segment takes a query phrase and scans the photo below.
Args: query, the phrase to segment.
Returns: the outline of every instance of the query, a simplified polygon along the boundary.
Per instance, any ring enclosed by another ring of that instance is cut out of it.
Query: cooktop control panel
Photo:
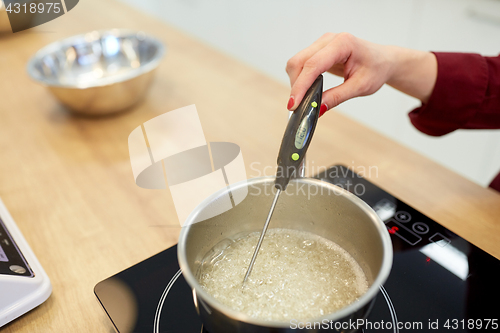
[[[361,173],[357,174],[350,168],[340,165],[336,165],[317,175],[314,177],[338,186],[354,194],[371,206],[385,224],[390,234],[397,236],[393,241],[395,247],[404,248],[415,246],[421,247],[428,244],[435,244],[443,248],[450,243],[450,239],[456,236],[448,230],[413,208],[402,201],[396,198],[363,178]]]

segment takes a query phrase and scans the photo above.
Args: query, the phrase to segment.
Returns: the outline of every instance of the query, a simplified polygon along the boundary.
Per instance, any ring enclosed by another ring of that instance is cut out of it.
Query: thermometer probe
[[[299,105],[290,118],[287,125],[281,144],[277,161],[278,166],[275,183],[276,193],[259,239],[250,263],[242,283],[246,282],[252,270],[256,258],[267,230],[277,202],[281,192],[285,190],[291,178],[299,176],[299,169],[312,138],[319,116],[323,87],[323,76],[319,75],[307,92]]]

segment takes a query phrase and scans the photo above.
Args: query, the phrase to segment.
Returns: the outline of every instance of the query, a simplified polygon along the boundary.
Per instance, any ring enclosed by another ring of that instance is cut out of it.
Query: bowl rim
[[[112,29],[108,30],[96,30],[72,36],[50,43],[39,50],[29,59],[26,69],[30,77],[34,80],[51,87],[82,89],[105,86],[126,81],[134,78],[151,71],[159,65],[165,53],[166,46],[158,39],[142,31],[137,31],[129,29]],[[80,82],[76,79],[63,84],[60,80],[47,78],[39,73],[35,66],[42,58],[59,50],[63,47],[73,45],[75,41],[80,41],[90,37],[92,41],[97,40],[109,35],[117,37],[125,37],[136,36],[142,40],[146,40],[156,47],[157,51],[152,59],[136,68],[132,68],[128,71],[97,79]]]
[[[250,324],[267,327],[280,328],[290,328],[290,324],[294,317],[288,321],[271,321],[254,318],[234,310],[218,301],[203,289],[189,268],[186,256],[186,241],[188,233],[192,225],[188,221],[194,221],[196,217],[205,206],[219,197],[224,195],[230,191],[253,184],[268,183],[274,183],[275,176],[264,176],[241,181],[235,184],[231,185],[231,189],[225,188],[216,192],[208,197],[193,210],[186,220],[185,225],[181,229],[178,242],[178,260],[183,276],[196,294],[201,296],[200,298],[218,311],[233,319]],[[321,180],[310,178],[298,178],[291,181],[311,184],[328,187],[334,193],[348,198],[352,202],[371,217],[380,237],[384,251],[380,271],[367,291],[352,303],[344,307],[337,311],[319,317],[307,319],[308,322],[323,322],[323,320],[336,321],[345,318],[359,310],[368,304],[375,298],[378,293],[380,288],[388,278],[392,267],[393,259],[393,253],[392,242],[386,227],[384,223],[371,207],[355,195],[339,187]]]

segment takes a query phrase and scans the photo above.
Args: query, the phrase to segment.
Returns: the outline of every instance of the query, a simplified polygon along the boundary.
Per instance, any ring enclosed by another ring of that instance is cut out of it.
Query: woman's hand
[[[319,74],[327,72],[344,77],[344,83],[328,90],[323,93],[321,110],[320,114],[351,98],[373,94],[386,83],[403,92],[420,99],[424,102],[428,100],[434,86],[437,74],[437,63],[435,57],[432,53],[376,44],[360,39],[347,33],[326,33],[309,47],[303,50],[289,60],[286,68],[292,87],[290,99],[287,106],[289,110],[294,110],[299,104],[306,92]]]

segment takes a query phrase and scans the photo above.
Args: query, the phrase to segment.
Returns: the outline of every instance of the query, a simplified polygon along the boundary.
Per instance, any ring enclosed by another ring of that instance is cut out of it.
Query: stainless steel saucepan
[[[300,178],[291,181],[278,202],[270,228],[285,228],[310,232],[334,241],[348,251],[361,266],[368,279],[370,289],[355,302],[337,311],[318,318],[311,318],[308,322],[324,324],[318,328],[301,330],[307,332],[335,331],[340,332],[353,332],[352,327],[341,323],[356,322],[367,317],[380,287],[388,277],[392,264],[393,253],[391,241],[385,225],[371,208],[356,196],[334,185],[316,179]],[[289,322],[259,320],[233,310],[218,301],[201,287],[197,278],[198,270],[205,255],[222,240],[243,232],[260,232],[276,190],[274,177],[263,177],[237,183],[210,196],[195,209],[188,218],[181,232],[178,247],[178,260],[184,276],[193,291],[194,303],[207,331],[215,333],[226,332],[294,332],[296,326]],[[218,199],[226,197],[230,190],[233,196],[248,190],[248,194],[242,202],[228,211],[204,221],[196,223],[197,218],[217,208]]]

